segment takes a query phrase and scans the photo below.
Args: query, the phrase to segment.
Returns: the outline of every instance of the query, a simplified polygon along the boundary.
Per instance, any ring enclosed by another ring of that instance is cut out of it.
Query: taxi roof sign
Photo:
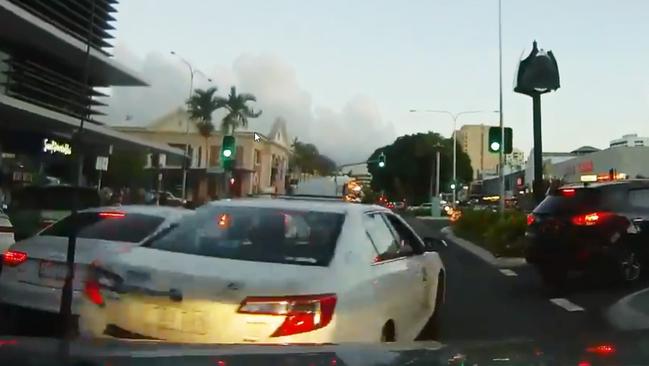
[[[590,182],[597,182],[598,180],[598,179],[597,175],[583,175],[580,177],[580,181],[585,183]]]

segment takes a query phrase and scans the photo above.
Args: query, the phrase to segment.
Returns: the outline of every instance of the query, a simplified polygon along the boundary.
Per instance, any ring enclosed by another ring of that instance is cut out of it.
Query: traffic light
[[[381,152],[378,158],[378,167],[381,168],[385,167],[386,163],[386,158],[384,153],[382,152]]]
[[[223,137],[222,143],[221,156],[222,165],[225,170],[232,170],[233,164],[235,157],[235,152],[236,144],[234,136],[227,135]]]
[[[500,127],[490,127],[489,129],[488,148],[489,152],[495,153],[499,152],[501,148],[504,148],[504,154],[508,154],[512,153],[513,148],[513,144],[512,140],[513,136],[512,129],[510,128],[504,128],[504,138],[505,136],[504,147],[501,138],[501,132]]]

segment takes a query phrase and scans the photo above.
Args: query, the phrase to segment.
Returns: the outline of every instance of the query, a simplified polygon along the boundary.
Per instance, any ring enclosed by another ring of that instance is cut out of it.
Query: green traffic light
[[[379,167],[382,168],[385,166],[385,162],[380,161],[378,164]]]

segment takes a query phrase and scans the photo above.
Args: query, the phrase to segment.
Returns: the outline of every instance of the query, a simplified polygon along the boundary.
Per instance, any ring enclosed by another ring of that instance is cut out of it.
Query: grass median
[[[460,218],[452,226],[455,235],[472,242],[488,250],[496,257],[523,257],[524,243],[524,236],[526,228],[526,215],[518,211],[508,211],[501,217],[499,213],[488,210],[478,210],[464,209]]]

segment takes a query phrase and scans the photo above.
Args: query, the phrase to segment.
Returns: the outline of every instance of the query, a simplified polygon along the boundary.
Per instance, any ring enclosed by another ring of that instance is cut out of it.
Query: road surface
[[[623,288],[612,286],[605,286],[579,279],[574,279],[566,290],[559,293],[544,287],[532,267],[527,265],[509,269],[502,269],[489,264],[448,240],[449,246],[439,251],[445,265],[447,274],[447,285],[446,302],[441,314],[440,340],[444,342],[463,340],[496,340],[506,338],[540,339],[609,333],[615,330],[608,323],[604,315],[609,306],[624,296],[649,285],[646,280],[630,288]],[[422,236],[437,236],[442,228],[448,225],[448,221],[411,219],[407,219],[413,228]]]

